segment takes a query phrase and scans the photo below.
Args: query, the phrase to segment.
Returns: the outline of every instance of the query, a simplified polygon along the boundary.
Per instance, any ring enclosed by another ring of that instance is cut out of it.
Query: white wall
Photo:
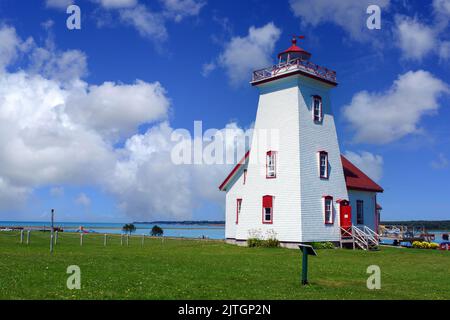
[[[375,215],[376,201],[376,193],[372,192],[355,190],[349,190],[349,198],[350,204],[352,208],[352,221],[353,225],[358,226],[363,226],[357,224],[357,200],[362,200],[364,204],[364,225],[370,228],[375,231],[376,219]]]
[[[332,87],[307,78],[301,78],[297,76],[283,79],[259,86],[260,95],[247,173],[246,184],[238,180],[227,194],[226,201],[226,238],[248,239],[249,230],[259,229],[264,233],[271,229],[275,230],[280,241],[289,242],[338,241],[340,236],[338,207],[335,201],[339,199],[348,199],[335,126],[330,104],[329,89]],[[315,124],[312,118],[311,105],[311,97],[314,93],[322,96],[324,109],[324,121],[320,124]],[[326,150],[329,156],[330,176],[328,180],[320,180],[318,173],[317,151]],[[262,224],[262,198],[265,194],[274,196],[273,211],[273,224]],[[266,179],[266,152],[270,150],[277,151],[277,179]],[[335,210],[334,225],[326,225],[324,220],[323,203],[323,195],[332,195]],[[278,140],[270,141],[264,146],[258,143],[258,134],[262,130],[279,129]],[[239,224],[235,225],[236,207],[236,200],[239,196],[243,198]],[[239,179],[244,179],[242,174]]]
[[[338,241],[340,237],[339,207],[335,201],[339,199],[348,199],[344,175],[340,156],[340,152],[333,114],[332,112],[329,92],[330,86],[302,77],[299,82],[300,93],[299,100],[300,144],[300,153],[302,221],[302,242],[321,241]],[[322,123],[315,123],[312,119],[312,95],[319,95],[322,99],[324,117]],[[318,152],[322,150],[328,152],[329,170],[329,179],[320,179],[318,169]],[[333,196],[333,204],[334,224],[328,225],[324,223],[323,195]]]
[[[298,110],[298,89],[295,81],[286,79],[273,84],[261,86],[259,101],[250,155],[241,214],[236,235],[237,239],[247,239],[250,229],[260,229],[264,235],[270,229],[276,230],[279,241],[294,242],[301,242],[300,187],[299,182],[300,178],[299,161],[299,148],[298,137],[299,133]],[[262,224],[262,198],[265,194],[274,196],[273,205],[273,224]],[[266,179],[266,152],[270,150],[277,151],[277,177],[273,179]],[[278,140],[277,134],[270,136],[274,139],[266,144],[260,139],[261,130],[265,130],[269,133],[271,129],[278,129]]]
[[[243,181],[243,174],[236,174],[234,178],[229,182],[231,187],[227,187],[229,188],[226,194],[226,206],[225,211],[226,209],[225,222],[225,238],[236,238],[236,205],[237,199],[244,197],[243,188],[244,188]],[[240,169],[240,173],[244,169],[244,165]],[[241,212],[242,214],[242,207]]]

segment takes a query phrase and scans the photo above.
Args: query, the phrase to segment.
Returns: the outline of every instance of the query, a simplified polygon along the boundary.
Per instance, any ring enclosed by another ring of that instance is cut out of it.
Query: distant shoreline
[[[417,228],[424,228],[427,230],[434,230],[439,231],[441,230],[446,231],[450,230],[450,220],[411,220],[409,221],[381,221],[379,225],[397,226],[405,226]]]
[[[192,225],[202,225],[219,226],[223,226],[225,225],[225,221],[211,221],[204,220],[200,221],[158,221],[142,222],[136,221],[132,223],[135,224],[173,224]]]

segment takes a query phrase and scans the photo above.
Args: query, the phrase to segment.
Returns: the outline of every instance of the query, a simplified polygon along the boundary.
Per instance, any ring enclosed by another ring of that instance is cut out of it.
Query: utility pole
[[[51,228],[50,233],[51,231],[50,238],[50,253],[53,253],[53,249],[54,233],[54,209],[51,209]]]

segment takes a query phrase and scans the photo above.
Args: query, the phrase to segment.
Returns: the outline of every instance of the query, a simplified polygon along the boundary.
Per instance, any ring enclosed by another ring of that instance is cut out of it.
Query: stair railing
[[[369,240],[374,243],[374,244],[378,246],[379,244],[378,236],[373,230],[366,226],[365,225],[363,229],[367,236],[368,240]]]
[[[359,228],[355,226],[352,226],[352,230],[353,236],[356,241],[355,241],[359,246],[365,250],[368,249],[369,245],[366,235],[366,233]]]

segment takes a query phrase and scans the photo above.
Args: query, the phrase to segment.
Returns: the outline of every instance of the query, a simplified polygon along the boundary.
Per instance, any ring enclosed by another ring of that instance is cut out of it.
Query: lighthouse
[[[351,234],[353,226],[359,230],[376,229],[379,217],[376,213],[376,194],[384,190],[341,155],[331,101],[331,91],[337,87],[336,72],[311,62],[312,54],[298,46],[297,37],[293,37],[289,48],[277,55],[277,63],[264,69],[253,71],[251,85],[259,91],[259,99],[251,147],[244,157],[229,174],[218,188],[226,193],[226,237],[228,242],[242,244],[257,233],[261,238],[265,235],[275,236],[285,247],[295,247],[300,243],[327,241],[338,243],[342,241],[343,235],[347,229],[347,236]],[[274,133],[263,145],[259,140],[261,131]],[[359,221],[351,208],[358,207]]]

